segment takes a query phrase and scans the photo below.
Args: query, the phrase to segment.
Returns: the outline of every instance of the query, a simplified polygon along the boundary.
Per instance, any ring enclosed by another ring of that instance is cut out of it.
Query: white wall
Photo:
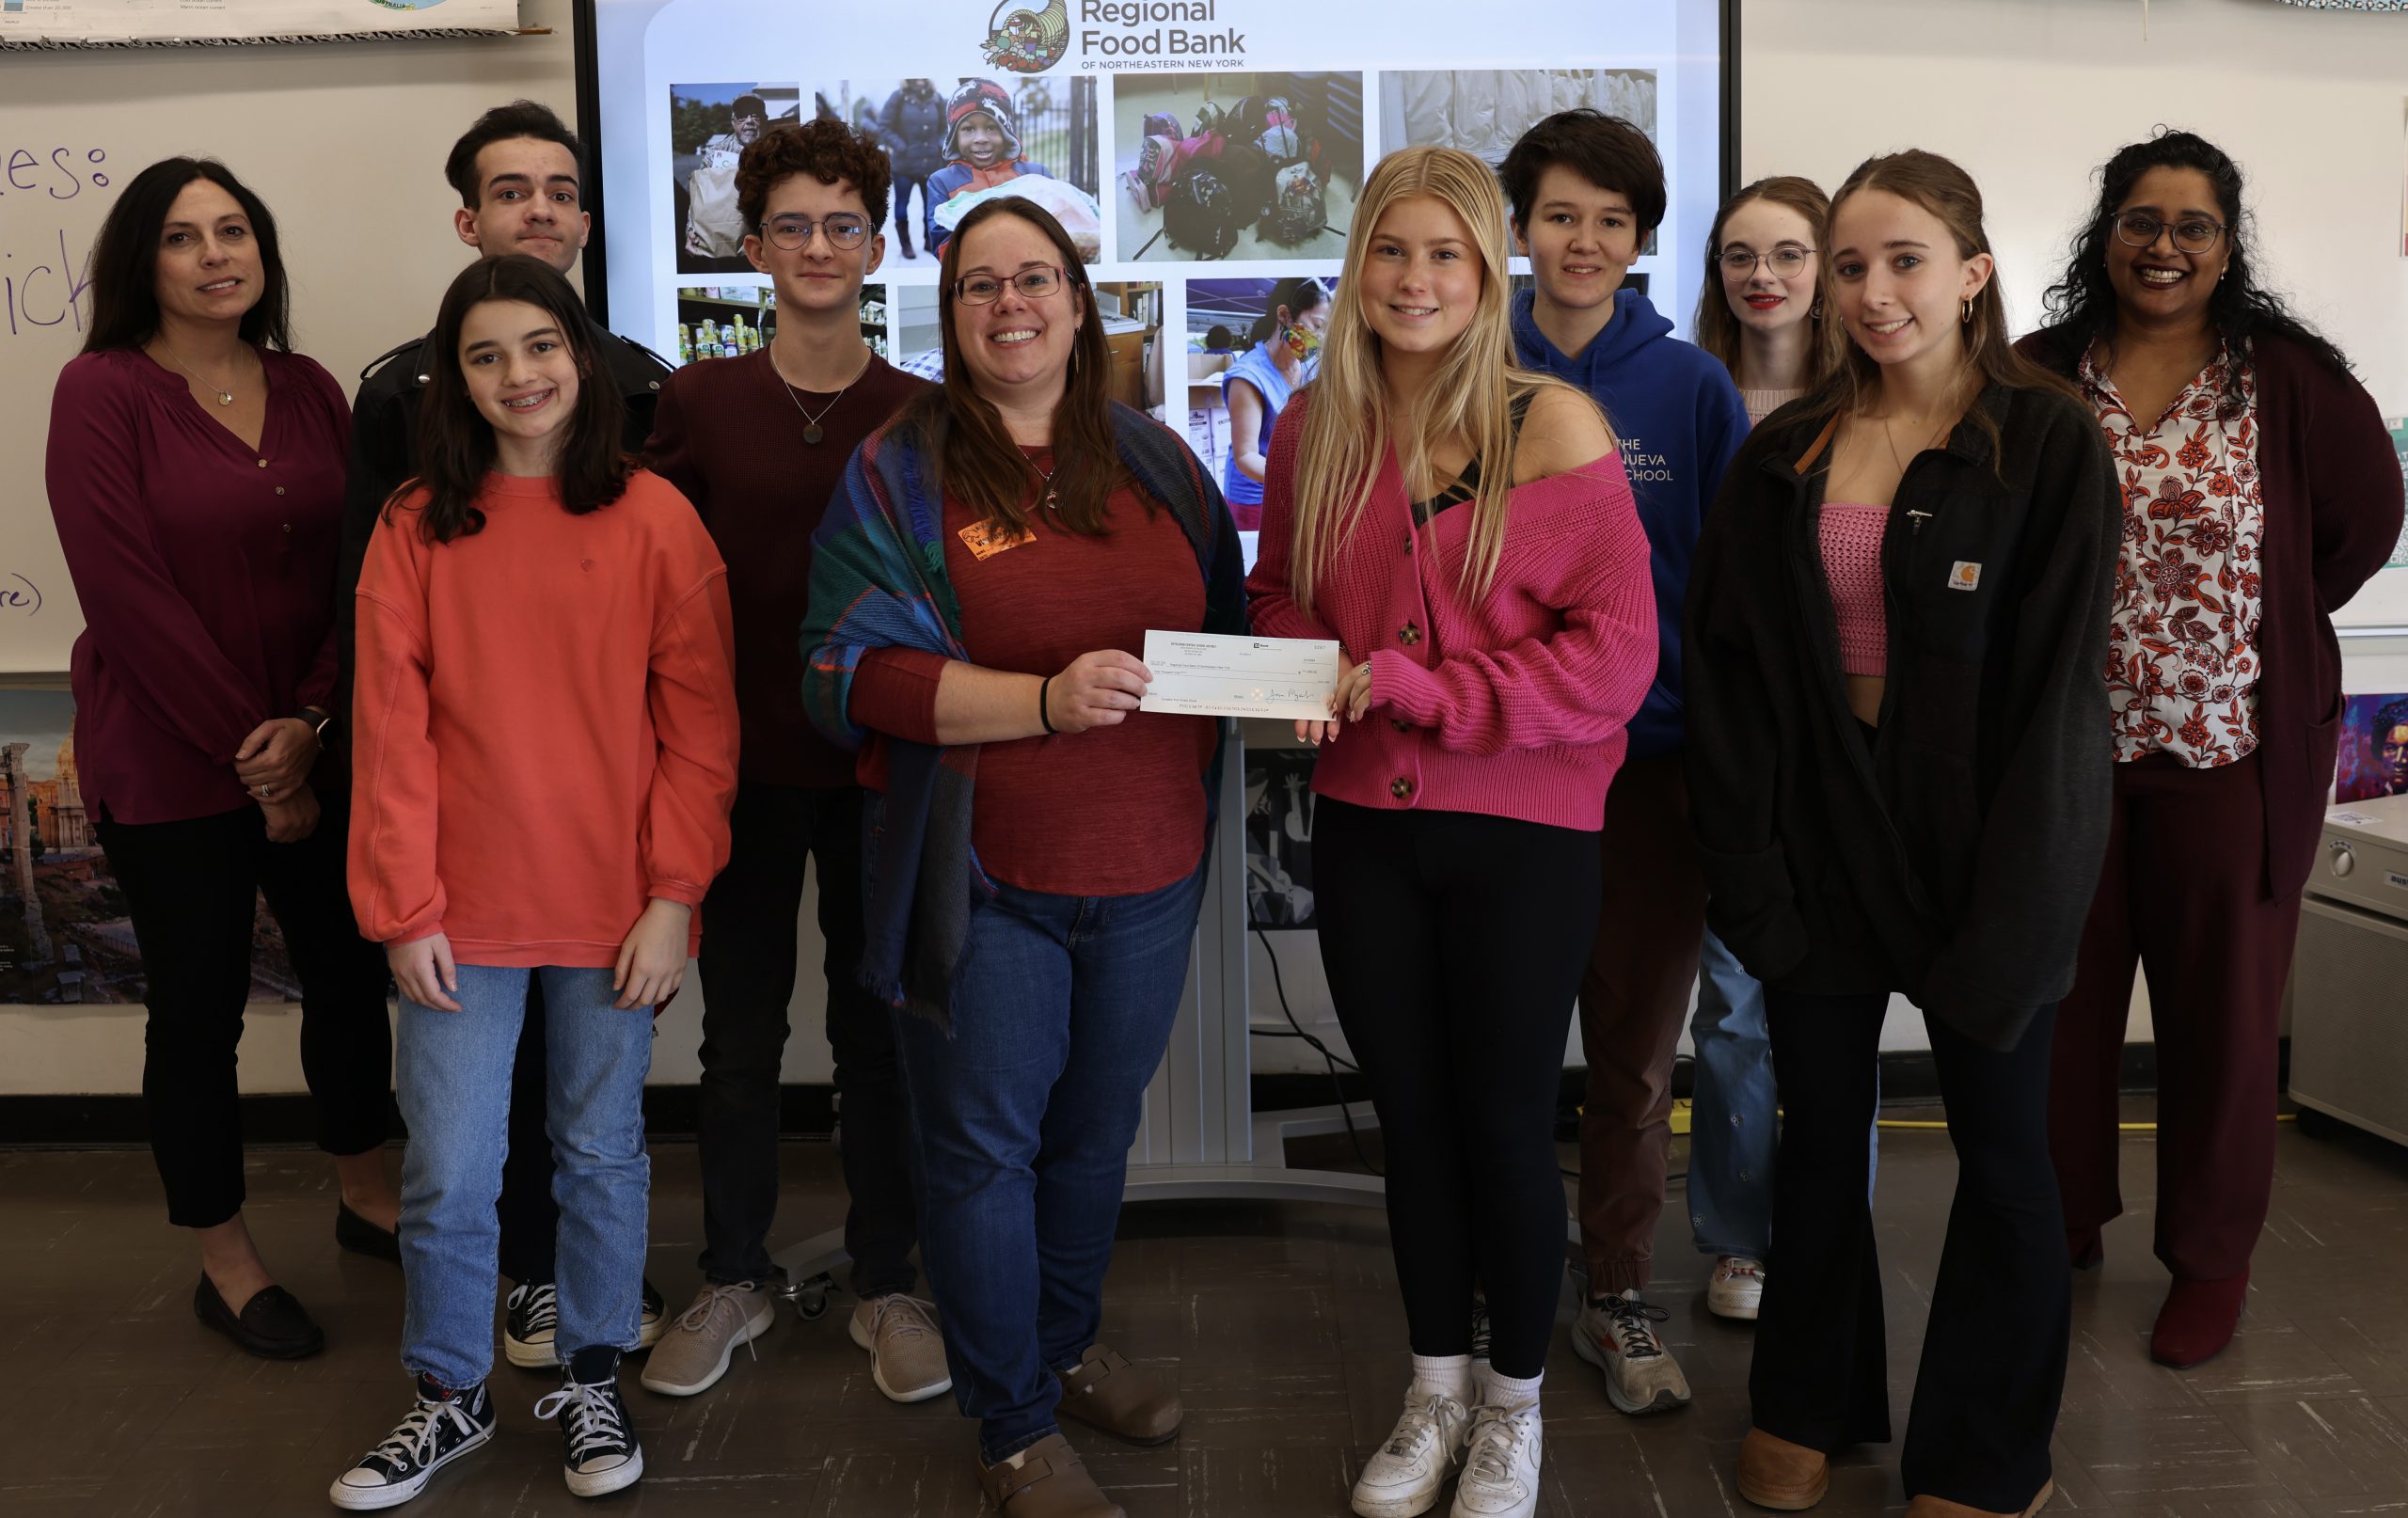
[[[2264,0],[2155,0],[2143,39],[2141,0],[1746,0],[1742,28],[1742,175],[1800,171],[1833,185],[1868,152],[1918,145],[1956,157],[1983,185],[2012,321],[2028,327],[2106,154],[2162,121],[2190,126],[2223,143],[2252,173],[2265,269],[2308,316],[2346,345],[2386,414],[2408,412],[2408,259],[2400,258],[2403,97],[2408,97],[2408,17],[2307,11]],[[565,0],[528,0],[529,23],[562,27],[562,36],[505,42],[0,59],[0,101],[40,89],[80,111],[134,110],[175,95],[182,121],[205,122],[265,91],[290,141],[225,148],[239,167],[250,164],[287,221],[304,333],[328,333],[313,349],[342,375],[416,327],[459,261],[436,166],[453,130],[486,103],[524,92],[569,110],[573,89]],[[0,1092],[138,1090],[141,1010],[0,1008]],[[293,1012],[261,1007],[244,1049],[246,1090],[299,1090]],[[1282,968],[1297,1016],[1341,1050],[1308,936],[1280,935]],[[693,1081],[701,999],[692,985],[662,1021],[655,1081]],[[785,1070],[789,1082],[829,1078],[809,947]],[[2351,688],[2408,689],[2408,641],[2345,643]],[[1292,1039],[1259,1041],[1258,1069],[1318,1070],[1319,1059]],[[1281,1025],[1268,962],[1258,953],[1251,970],[1256,1025]],[[1897,1003],[1883,1047],[1925,1048],[1920,1017]],[[337,170],[280,168],[277,151],[307,142],[303,162]],[[2143,994],[2131,1036],[2151,1036]],[[319,193],[328,215],[295,214]]]

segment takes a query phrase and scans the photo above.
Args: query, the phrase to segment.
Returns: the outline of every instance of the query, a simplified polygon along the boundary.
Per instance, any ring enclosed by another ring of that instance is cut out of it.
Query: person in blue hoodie
[[[1627,120],[1584,108],[1550,115],[1521,136],[1498,168],[1520,249],[1529,257],[1536,288],[1516,295],[1512,317],[1520,361],[1585,388],[1608,413],[1650,544],[1659,637],[1658,673],[1629,732],[1628,757],[1608,796],[1603,836],[1604,906],[1578,1005],[1589,1075],[1581,1126],[1580,1220],[1589,1287],[1574,1334],[1575,1350],[1605,1371],[1609,1400],[1628,1415],[1666,1411],[1689,1401],[1688,1384],[1654,1326],[1665,1314],[1646,1304],[1655,1233],[1666,1193],[1672,1064],[1704,943],[1705,883],[1683,780],[1682,626],[1687,583],[1706,510],[1751,424],[1741,397],[1726,368],[1709,353],[1672,337],[1673,324],[1623,280],[1666,213],[1668,194],[1660,158],[1645,134]],[[1745,977],[1726,954],[1720,972]],[[1710,976],[1700,995],[1719,995]]]

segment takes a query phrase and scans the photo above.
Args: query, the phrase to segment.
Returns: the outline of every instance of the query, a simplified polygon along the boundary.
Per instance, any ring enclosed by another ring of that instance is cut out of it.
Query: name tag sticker
[[[964,528],[958,534],[975,559],[982,561],[994,556],[1035,541],[1034,530],[1023,530],[1015,535],[1006,529],[980,521]]]
[[[1977,588],[1982,569],[1981,563],[1975,561],[1956,561],[1952,565],[1948,581],[1949,589],[1970,593]]]

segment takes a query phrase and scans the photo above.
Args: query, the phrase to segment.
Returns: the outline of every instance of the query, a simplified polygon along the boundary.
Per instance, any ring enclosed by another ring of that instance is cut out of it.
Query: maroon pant
[[[2156,1254],[2178,1278],[2219,1282],[2243,1273],[2267,1214],[2273,1183],[2278,1033],[2282,995],[2299,925],[2301,900],[2268,901],[2261,781],[2255,755],[2233,765],[2197,770],[2157,757],[2116,765],[2113,821],[2105,865],[2083,937],[2075,988],[2058,1013],[2052,1075],[2050,1137],[2068,1231],[2089,1231],[2118,1215],[2118,1078],[2136,960],[2147,973],[2156,1036],[2158,1078]]]
[[[1588,1074],[1580,1131],[1579,1219],[1592,1295],[1646,1288],[1650,1278],[1654,1235],[1666,1194],[1673,1062],[1699,971],[1707,892],[1691,824],[1680,754],[1626,762],[1608,792],[1602,837],[1603,908],[1577,1004]]]

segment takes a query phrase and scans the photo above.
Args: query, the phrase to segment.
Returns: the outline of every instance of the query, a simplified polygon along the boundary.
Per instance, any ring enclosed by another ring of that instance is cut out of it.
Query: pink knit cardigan
[[[1369,501],[1317,593],[1315,616],[1304,615],[1291,593],[1296,453],[1307,400],[1300,395],[1277,421],[1265,482],[1259,557],[1247,583],[1251,626],[1261,636],[1339,640],[1348,667],[1368,658],[1372,667],[1372,706],[1363,722],[1346,724],[1315,763],[1315,793],[1362,807],[1476,813],[1593,831],[1601,827],[1606,795],[1626,750],[1625,729],[1655,676],[1657,640],[1647,541],[1618,454],[1512,490],[1503,555],[1489,592],[1474,601],[1460,579],[1474,509],[1468,504],[1444,511],[1417,534],[1399,464],[1386,458]]]

